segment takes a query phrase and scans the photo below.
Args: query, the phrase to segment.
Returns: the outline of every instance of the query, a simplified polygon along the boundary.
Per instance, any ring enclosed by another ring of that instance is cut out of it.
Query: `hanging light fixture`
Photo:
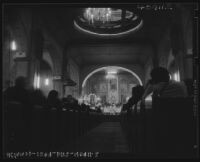
[[[84,11],[86,12],[84,13],[89,23],[94,24],[94,23],[103,22],[101,23],[109,22],[111,18],[112,12],[110,8],[88,8]]]
[[[76,17],[74,21],[74,27],[78,30],[82,32],[94,35],[101,36],[120,36],[135,32],[140,29],[143,25],[143,20],[139,15],[135,14],[132,10],[116,8],[85,8],[81,14]]]

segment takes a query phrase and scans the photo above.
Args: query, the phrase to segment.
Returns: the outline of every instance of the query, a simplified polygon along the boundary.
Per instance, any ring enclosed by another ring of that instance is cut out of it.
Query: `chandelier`
[[[133,32],[134,32],[140,29],[143,25],[143,20],[140,16],[136,14],[131,10],[124,8],[123,9],[117,8],[84,8],[80,14],[75,18],[74,23],[75,28],[80,31],[83,32],[94,35],[103,36],[119,36]]]
[[[110,21],[111,19],[112,12],[110,8],[88,8],[86,9],[84,14],[86,18],[90,24],[99,23],[99,22],[101,23],[105,23]]]

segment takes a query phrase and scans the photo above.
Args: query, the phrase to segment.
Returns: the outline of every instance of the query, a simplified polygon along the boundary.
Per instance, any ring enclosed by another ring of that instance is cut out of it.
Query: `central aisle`
[[[90,152],[109,153],[129,153],[128,145],[127,143],[121,127],[120,122],[104,122],[101,124],[87,133],[87,134],[79,138],[74,144],[75,148],[74,146],[75,151],[80,152]]]

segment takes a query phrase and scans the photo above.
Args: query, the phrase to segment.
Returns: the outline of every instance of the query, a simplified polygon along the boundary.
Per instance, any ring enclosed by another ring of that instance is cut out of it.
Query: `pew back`
[[[152,124],[154,133],[155,145],[155,149],[156,153],[160,156],[171,157],[193,157],[194,155],[195,135],[195,119],[193,111],[193,102],[192,98],[154,98],[152,102]]]

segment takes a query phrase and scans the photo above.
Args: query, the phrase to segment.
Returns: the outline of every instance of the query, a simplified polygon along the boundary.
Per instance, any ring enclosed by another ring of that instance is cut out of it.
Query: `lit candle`
[[[37,88],[40,88],[40,76],[38,74],[37,79],[37,86],[36,84]]]
[[[86,10],[86,15],[89,20],[89,9]]]
[[[108,14],[107,12],[106,16],[107,22],[108,20]]]
[[[91,17],[92,23],[93,25],[93,19],[94,15],[92,13]]]
[[[103,19],[102,17],[103,20],[103,23],[105,23],[105,15],[103,15]]]

